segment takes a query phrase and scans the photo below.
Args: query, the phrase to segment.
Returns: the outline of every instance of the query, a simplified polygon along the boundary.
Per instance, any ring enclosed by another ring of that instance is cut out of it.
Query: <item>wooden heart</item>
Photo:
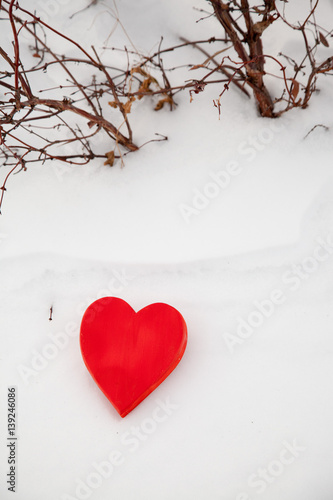
[[[142,309],[136,313],[131,306],[121,299],[112,297],[106,297],[93,302],[86,311],[82,320],[80,332],[80,342],[83,359],[89,372],[99,387],[121,416],[124,417],[129,413],[159,385],[163,382],[174,369],[182,358],[187,342],[187,331],[186,324],[182,316],[175,308],[163,303],[152,304]]]

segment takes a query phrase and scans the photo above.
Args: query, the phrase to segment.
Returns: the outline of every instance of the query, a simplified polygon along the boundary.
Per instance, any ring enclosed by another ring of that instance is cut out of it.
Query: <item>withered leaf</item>
[[[107,158],[107,159],[104,163],[104,165],[108,165],[113,166],[115,157],[114,151],[110,151],[110,152],[105,153],[105,155]]]
[[[326,38],[321,31],[320,33],[319,31],[319,37],[320,41],[325,47],[329,47],[329,44]]]
[[[143,81],[140,86],[138,90],[138,92],[152,92],[152,91],[149,87],[151,83],[156,82],[156,80],[150,76],[144,80]],[[140,100],[141,99],[145,96],[141,95],[139,95],[138,99]]]
[[[155,110],[157,111],[163,108],[166,103],[170,104],[171,109],[174,103],[173,98],[169,96],[166,96],[158,101],[154,109]]]
[[[123,106],[124,112],[127,114],[131,112],[131,108],[132,104],[135,100],[135,97],[133,96],[131,96],[128,100]]]
[[[292,79],[292,84],[290,92],[292,96],[294,101],[295,101],[297,96],[299,92],[299,88],[300,88],[299,82],[298,82],[294,79]]]
[[[148,77],[149,76],[147,72],[144,70],[143,69],[143,68],[139,66],[140,67],[132,67],[131,70],[131,75],[135,73],[138,73],[145,77]]]
[[[118,104],[114,101],[109,101],[108,103],[111,107],[116,108],[118,107]]]

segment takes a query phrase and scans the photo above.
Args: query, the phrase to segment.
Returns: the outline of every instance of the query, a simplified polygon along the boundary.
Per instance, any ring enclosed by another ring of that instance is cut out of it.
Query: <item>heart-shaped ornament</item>
[[[187,326],[182,316],[175,308],[163,303],[157,303],[147,306],[136,313],[132,307],[123,300],[115,297],[106,297],[93,302],[86,311],[82,320],[80,332],[80,342],[83,359],[89,372],[99,387],[121,416],[124,417],[129,413],[159,385],[163,382],[174,369],[182,358],[187,342]]]

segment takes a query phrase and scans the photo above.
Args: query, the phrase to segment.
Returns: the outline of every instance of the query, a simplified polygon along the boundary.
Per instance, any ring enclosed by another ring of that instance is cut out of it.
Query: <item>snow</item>
[[[291,111],[277,121],[258,118],[253,102],[232,88],[223,98],[221,120],[212,104],[219,91],[210,85],[190,103],[188,93],[177,94],[177,110],[154,112],[151,103],[141,101],[131,117],[135,139],[140,144],[152,138],[155,132],[169,136],[169,141],[151,143],[111,168],[97,160],[84,167],[63,168],[61,164],[30,165],[27,171],[10,178],[0,221],[1,385],[1,499],[13,498],[7,487],[6,410],[7,387],[18,387],[17,500],[142,499],[305,500],[332,499],[332,416],[333,339],[332,335],[333,205],[331,81],[326,77],[319,80],[320,93],[314,96],[309,109]],[[165,302],[177,308],[187,321],[189,340],[184,357],[173,373],[125,419],[121,419],[94,383],[82,361],[79,346],[79,326],[85,308],[98,297],[107,295],[122,297],[136,310],[154,302]],[[193,2],[156,2],[148,0],[141,2],[118,1],[119,17],[136,48],[153,53],[163,33],[165,46],[177,43],[178,32],[194,40],[219,29],[212,19],[196,24],[202,13],[192,10]],[[56,5],[53,23],[101,47],[114,24],[107,12],[113,6],[110,2],[99,3],[69,22],[68,16],[83,6],[79,1],[53,3],[32,2],[28,6]],[[108,43],[119,46],[130,43],[119,25]],[[190,56],[196,64],[201,58],[195,51],[187,49],[179,64]],[[210,188],[215,175],[225,182]],[[306,139],[306,134],[319,122],[330,128],[317,127]],[[166,57],[178,64],[176,52]],[[49,307],[53,307],[53,321],[49,321]],[[188,216],[184,206],[195,208]],[[193,77],[184,69],[184,79]]]

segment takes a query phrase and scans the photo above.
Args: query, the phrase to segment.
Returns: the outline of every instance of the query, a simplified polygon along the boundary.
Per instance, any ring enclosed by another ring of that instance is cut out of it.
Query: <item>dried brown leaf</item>
[[[113,101],[109,101],[108,103],[111,107],[115,108],[119,107],[118,106],[117,102]]]
[[[133,96],[131,96],[128,100],[123,106],[124,112],[127,114],[131,112],[131,108],[132,104],[135,100],[135,97]]]
[[[155,79],[150,76],[144,80],[143,81],[140,86],[138,90],[138,92],[152,92],[150,88],[149,88],[151,83],[155,83],[156,81]],[[138,100],[142,99],[143,95],[139,95]]]
[[[154,109],[157,111],[163,108],[166,103],[170,104],[171,109],[174,104],[174,102],[172,98],[173,97],[167,96],[158,101]]]
[[[138,73],[143,76],[146,77],[148,77],[149,76],[147,72],[146,71],[141,68],[143,67],[137,66],[139,67],[135,67],[131,68],[131,75],[135,74],[133,73]]]
[[[114,151],[110,151],[110,152],[105,153],[105,155],[107,158],[107,159],[104,163],[104,165],[108,165],[113,166],[115,157]]]
[[[321,31],[320,33],[319,31],[319,37],[320,41],[325,47],[329,47],[329,44],[326,38]]]
[[[294,101],[295,101],[297,96],[299,92],[300,87],[299,82],[298,82],[294,79],[292,79],[292,84],[290,92],[292,96]]]

